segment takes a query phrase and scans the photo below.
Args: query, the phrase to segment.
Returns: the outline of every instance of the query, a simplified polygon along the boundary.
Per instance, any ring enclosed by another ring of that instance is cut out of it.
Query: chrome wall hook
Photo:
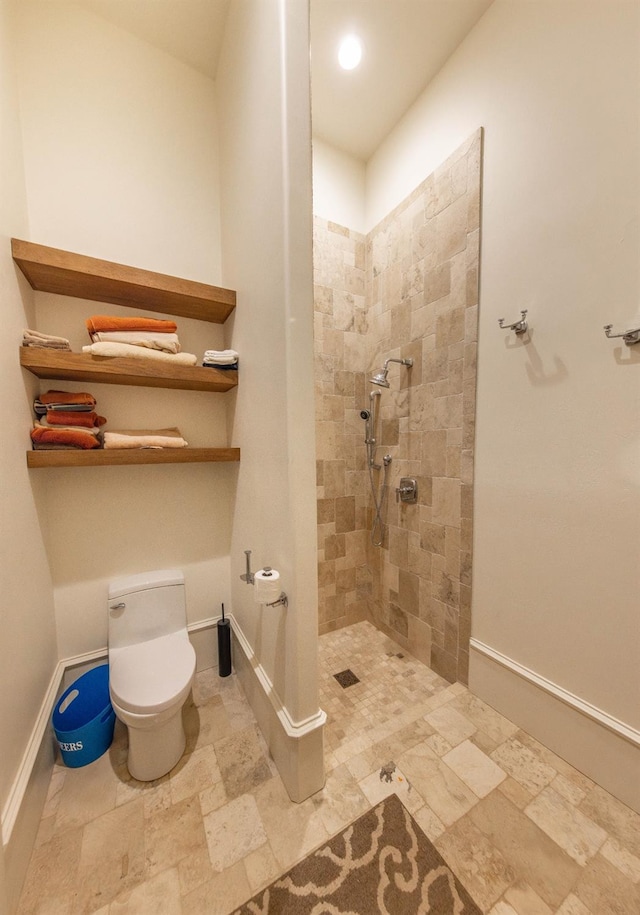
[[[505,324],[503,318],[498,319],[500,328],[512,330],[518,335],[524,334],[528,328],[526,317],[528,310],[521,310],[521,318],[517,321],[510,324]]]
[[[616,334],[612,333],[611,332],[613,325],[609,324],[604,326],[605,334],[607,338],[622,338],[626,345],[630,346],[639,342],[640,342],[640,328],[630,329],[624,332]]]

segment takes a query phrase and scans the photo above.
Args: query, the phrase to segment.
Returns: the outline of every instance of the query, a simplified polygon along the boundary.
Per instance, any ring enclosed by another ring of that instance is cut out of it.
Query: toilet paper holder
[[[241,580],[248,584],[255,585],[255,575],[251,570],[251,562],[250,558],[252,550],[245,550],[246,564],[246,572],[240,575]],[[273,607],[281,605],[288,607],[288,598],[284,590],[276,601],[265,604],[266,606]],[[265,570],[269,568],[265,566]]]

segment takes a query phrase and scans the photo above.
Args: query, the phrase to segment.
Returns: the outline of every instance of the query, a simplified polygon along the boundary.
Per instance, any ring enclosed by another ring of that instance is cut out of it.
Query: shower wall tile
[[[364,406],[365,391],[364,374],[368,367],[367,338],[369,318],[366,305],[365,237],[339,224],[315,217],[314,222],[314,308],[318,514],[319,626],[322,633],[370,618],[371,570],[367,568],[366,539],[370,522],[367,472],[364,453],[364,425],[359,413]]]
[[[320,581],[320,633],[368,618],[445,679],[467,681],[472,572],[473,498],[481,180],[481,134],[479,130],[366,236],[318,217],[314,218],[315,326],[319,575]],[[389,357],[414,359],[411,370],[390,364],[390,389],[380,389],[377,459],[388,452],[392,459],[387,478],[382,547],[373,546],[370,535],[373,513],[360,410],[369,408],[370,374]],[[397,504],[393,497],[401,475],[417,478],[417,504]]]
[[[474,455],[480,218],[481,134],[479,130],[367,236],[368,372],[389,356],[414,358],[413,368],[390,373],[391,388],[382,394],[382,441],[393,457],[388,483],[391,498],[402,474],[413,476],[418,480],[418,504],[397,506],[387,501],[385,539],[382,546],[384,575],[375,579],[372,610],[375,623],[446,679],[467,681],[472,567],[473,472]],[[396,442],[393,421],[397,419],[399,434]]]

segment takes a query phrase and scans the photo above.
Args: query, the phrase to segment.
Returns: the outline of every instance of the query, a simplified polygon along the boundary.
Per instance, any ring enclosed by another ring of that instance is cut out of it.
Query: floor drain
[[[360,682],[359,678],[349,669],[347,669],[334,675],[334,677],[343,688],[346,688]]]

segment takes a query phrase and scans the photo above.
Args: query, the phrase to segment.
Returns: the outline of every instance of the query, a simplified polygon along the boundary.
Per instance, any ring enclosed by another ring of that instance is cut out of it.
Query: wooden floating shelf
[[[110,262],[14,238],[11,243],[13,257],[33,289],[64,295],[222,324],[233,311],[236,304],[236,293],[232,290]]]
[[[52,349],[22,346],[20,350],[20,364],[39,378],[57,380],[80,380],[101,383],[118,384],[213,392],[227,392],[238,385],[237,371],[227,371],[195,366],[177,365],[154,359],[138,359],[126,357],[105,357],[57,351]]]
[[[29,468],[64,467],[87,467],[129,465],[214,462],[240,462],[240,448],[183,448],[181,449],[134,449],[52,450],[33,450],[27,452],[27,464]]]

